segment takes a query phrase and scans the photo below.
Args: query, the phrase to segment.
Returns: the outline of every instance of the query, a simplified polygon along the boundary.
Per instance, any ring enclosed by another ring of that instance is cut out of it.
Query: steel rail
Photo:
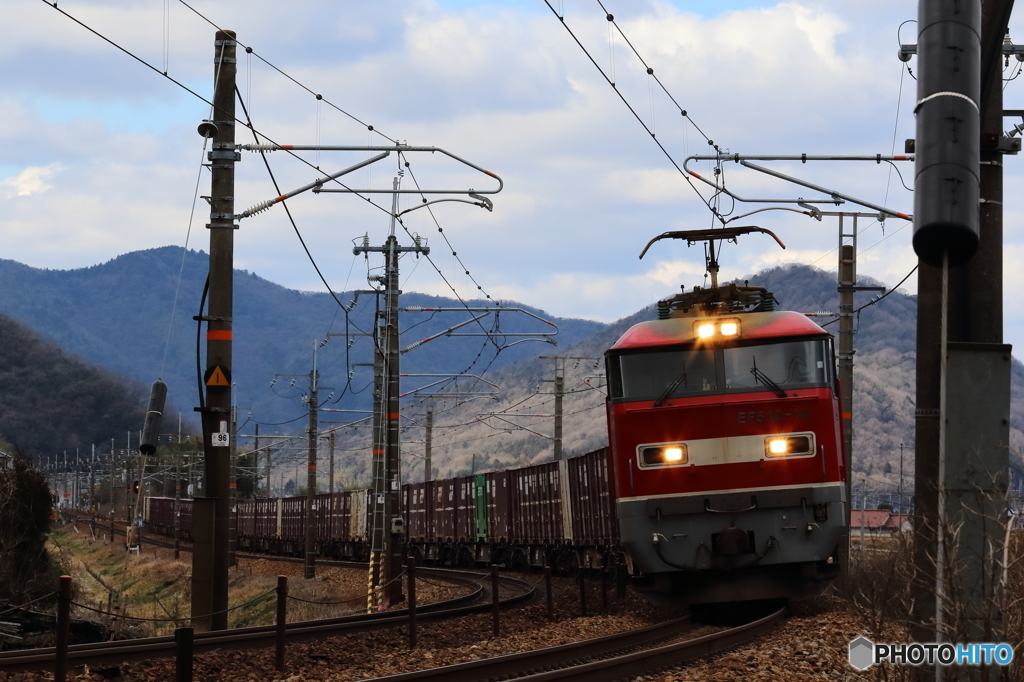
[[[175,656],[176,644],[173,635],[120,641],[73,645],[68,648],[68,662],[71,667],[86,664],[92,666]],[[336,618],[286,623],[286,642],[295,643],[344,634],[348,631],[362,632],[406,625],[408,621],[407,608],[378,614],[356,614]],[[417,608],[417,621],[432,621],[463,616],[493,608],[489,591],[482,586],[486,574],[476,572],[439,569],[420,569],[420,573],[453,582],[457,576],[465,583],[481,582],[471,594]],[[276,641],[276,625],[270,625],[194,634],[194,652],[199,653],[222,649],[233,650],[272,647]],[[0,652],[0,671],[9,672],[51,669],[55,660],[55,646],[35,649]],[[533,600],[535,589],[524,581],[503,576],[500,581],[508,588],[517,589],[518,593],[500,601],[503,607],[514,606]]]
[[[621,679],[633,679],[658,672],[704,656],[750,642],[775,628],[784,619],[785,607],[772,614],[743,625],[701,637],[650,648],[653,641],[661,641],[675,634],[689,623],[688,617],[641,629],[554,647],[430,669],[375,678],[363,682],[413,682],[442,679],[446,682],[475,682],[491,679],[516,679],[520,682],[547,682],[551,680],[577,680],[581,682],[610,682]],[[635,650],[646,645],[646,649]]]

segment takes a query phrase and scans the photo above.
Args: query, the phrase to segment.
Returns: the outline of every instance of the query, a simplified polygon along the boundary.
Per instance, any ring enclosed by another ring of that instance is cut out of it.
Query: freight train
[[[791,598],[819,593],[840,573],[840,544],[848,540],[845,456],[834,348],[831,335],[800,313],[776,311],[774,295],[762,288],[730,284],[718,287],[714,242],[765,229],[741,228],[666,233],[658,237],[705,241],[712,287],[686,292],[658,303],[658,319],[633,325],[606,353],[609,447],[564,460],[519,468],[401,486],[404,551],[422,562],[461,565],[496,563],[518,568],[551,565],[564,571],[624,565],[635,587],[655,600],[697,604]],[[312,506],[317,553],[330,557],[366,561],[370,555],[371,519],[368,489],[316,495]],[[305,545],[305,497],[237,501],[237,546],[239,550],[301,555]],[[144,520],[150,531],[171,534],[174,515],[173,498],[146,498]],[[191,500],[181,500],[183,538],[190,538]]]
[[[658,303],[658,319],[634,325],[606,352],[610,457],[621,546],[628,558],[635,587],[655,597],[692,604],[797,597],[821,592],[838,573],[841,543],[848,541],[845,458],[838,382],[832,336],[803,314],[775,310],[775,297],[764,288],[732,284],[718,287],[715,242],[754,232],[773,234],[759,227],[670,232],[653,239],[672,238],[704,243],[712,287],[685,292]]]
[[[553,566],[565,571],[615,565],[622,561],[614,501],[610,484],[608,450],[604,448],[568,459],[510,470],[401,485],[400,512],[403,519],[405,552],[421,561],[459,566],[497,563],[519,568]],[[236,533],[238,550],[300,556],[305,548],[305,497],[239,499],[236,506]],[[370,489],[315,495],[312,507],[316,550],[321,556],[365,562],[370,557],[371,523]],[[143,518],[146,529],[166,536],[173,533],[175,499],[151,496],[145,500]],[[192,499],[180,500],[182,539],[191,540]]]

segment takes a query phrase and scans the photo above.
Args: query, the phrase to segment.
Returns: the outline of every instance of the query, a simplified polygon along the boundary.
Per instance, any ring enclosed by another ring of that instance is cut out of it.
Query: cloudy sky
[[[712,215],[542,0],[320,2],[193,0],[191,6],[255,50],[238,58],[238,86],[258,129],[277,142],[294,144],[377,145],[392,139],[447,149],[504,179],[492,213],[465,204],[441,203],[433,211],[450,247],[425,209],[408,214],[405,225],[430,241],[433,262],[403,262],[403,289],[452,295],[439,270],[461,295],[515,299],[560,315],[612,321],[703,278],[702,252],[679,243],[660,243],[642,262],[636,257],[649,238],[665,230],[710,227]],[[888,154],[913,135],[914,80],[896,56],[900,23],[916,17],[916,3],[906,0],[758,2],[603,0],[623,31],[690,118],[681,115],[610,26],[596,0],[550,0],[553,6],[680,166],[688,155],[709,153],[705,135],[723,149],[739,154]],[[68,269],[98,264],[127,251],[185,244],[196,182],[208,194],[208,177],[199,172],[203,144],[195,126],[210,113],[206,104],[39,0],[7,0],[0,16],[0,256],[38,267]],[[63,0],[58,7],[205,97],[212,93],[214,27],[177,0]],[[352,255],[351,242],[365,234],[378,245],[387,235],[390,198],[374,194],[375,206],[353,195],[308,193],[289,202],[302,234],[333,288],[363,287],[368,264]],[[838,229],[834,217],[818,222],[796,213],[768,212],[748,221],[775,230],[789,248],[781,251],[768,237],[751,236],[722,254],[723,276],[742,276],[779,263],[798,262],[834,270]],[[294,289],[323,290],[280,206],[243,221],[236,237],[236,265]],[[912,211],[912,195],[884,163],[775,163],[771,167],[902,212]],[[905,221],[861,221],[859,271],[893,286],[916,264]],[[314,181],[316,169],[333,172],[366,158],[367,152],[327,153],[269,157],[283,191]],[[492,188],[495,181],[436,155],[409,155],[410,169],[424,189]],[[1011,265],[1023,256],[1019,162],[1011,157],[1006,167],[1007,292],[1024,285],[1024,270]],[[815,192],[726,164],[727,183],[740,197],[815,197]],[[243,152],[236,191],[237,211],[277,195],[258,156]],[[347,176],[351,187],[388,189],[398,166],[395,156]],[[1024,340],[1024,304],[1007,294],[1007,340],[1020,347]],[[1006,108],[1024,108],[1024,77],[1006,86]],[[188,245],[208,248],[201,201]],[[764,205],[722,203],[736,215]],[[916,42],[915,23],[902,27],[903,42]],[[1024,26],[1015,18],[1010,33],[1024,37]],[[903,180],[913,181],[911,164],[902,164]],[[916,292],[915,276],[903,288]]]

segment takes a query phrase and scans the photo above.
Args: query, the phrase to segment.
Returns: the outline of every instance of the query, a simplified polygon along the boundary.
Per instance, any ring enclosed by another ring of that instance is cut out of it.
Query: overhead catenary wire
[[[916,272],[919,266],[915,265],[913,269],[896,285],[880,296],[874,298],[866,304],[852,311],[852,314],[857,314],[862,310],[879,302],[895,291],[915,272]],[[838,318],[820,325],[822,327],[830,325],[838,321]]]
[[[390,142],[397,144],[397,139],[390,137],[376,129],[373,125],[367,123],[348,111],[343,109],[307,86],[288,73],[283,70],[255,51],[252,47],[239,42],[238,44],[245,48],[247,53],[253,55],[262,62],[275,71],[311,95],[350,119]],[[184,6],[210,25],[218,30],[225,30],[184,0],[177,0]]]
[[[201,101],[213,107],[213,103],[208,99],[178,80],[156,67],[126,48],[101,33],[76,17],[58,7],[56,3],[52,3],[47,0],[41,0],[46,4],[86,30],[146,67],[162,76]],[[245,47],[247,54],[253,54],[264,63],[315,97],[317,93],[288,74],[241,42],[237,41],[239,45]],[[244,98],[238,93],[239,98],[242,102],[247,121],[236,116],[234,120],[250,129],[258,143],[260,135],[268,142],[281,147],[275,140],[265,133],[256,129],[251,122],[245,102],[246,98]],[[323,97],[324,102],[341,113],[360,124],[366,126],[368,132],[377,134],[391,142],[397,144],[396,140],[374,129],[372,125],[367,123]],[[222,31],[218,25],[207,18],[186,2],[179,0],[182,4],[195,13],[212,26]],[[326,282],[311,256],[310,260],[327,287],[328,291],[339,305],[344,308],[333,291]],[[436,265],[432,264],[455,294],[457,298],[465,307],[466,303]],[[367,197],[357,192],[353,192],[356,196],[373,205],[383,212],[390,214],[389,210],[377,204]],[[284,150],[290,155],[311,168],[316,169],[315,165],[290,150]],[[482,351],[489,341],[485,341],[480,352],[463,373],[468,371],[482,358]],[[286,205],[286,211],[296,233],[305,248],[305,244]],[[490,340],[496,346],[496,353],[489,363],[488,368],[493,363],[501,349],[500,345]],[[334,183],[346,189],[352,189],[336,178],[332,178]],[[471,280],[477,285],[479,291],[483,291],[482,287],[470,276]],[[483,292],[487,299],[494,301],[489,294]],[[265,163],[268,167],[268,173],[273,177],[265,158]],[[350,382],[346,382],[346,389],[350,388]],[[459,258],[459,262],[464,268],[464,264]],[[456,253],[453,248],[453,256],[457,257]],[[501,305],[495,301],[496,307]],[[236,86],[236,93],[239,91]],[[436,224],[436,215],[434,219]]]
[[[39,0],[93,34],[154,72],[165,78],[203,102],[213,107],[213,102],[168,74],[164,74],[160,69],[67,12],[59,8],[56,3],[49,0]],[[287,154],[312,169],[320,172],[315,165],[282,145],[264,132],[257,131],[244,121],[236,116],[233,120],[260,135],[268,142],[279,148]],[[390,211],[373,201],[368,197],[354,191],[338,179],[324,177],[324,180],[329,180],[349,191],[355,196],[390,216]],[[340,109],[338,110],[358,121],[359,120]],[[392,138],[382,135],[386,139],[397,144]],[[368,125],[369,130],[373,131],[373,125]],[[281,71],[272,65],[269,65],[276,70]],[[293,80],[290,76],[283,74]]]
[[[614,81],[602,68],[565,21],[564,16],[560,16],[549,0],[544,0],[545,4],[560,21],[560,22],[576,43],[613,89],[636,119],[667,158],[710,211],[715,214],[715,210],[693,182],[688,173],[686,173],[622,93],[615,85]],[[718,148],[711,139],[707,137],[699,127],[693,124],[695,129],[707,140],[708,144]],[[688,112],[680,107],[676,101],[669,96],[679,109],[682,116],[689,119]],[[609,22],[614,23],[613,15],[605,11]],[[653,75],[652,67],[647,67],[648,73]],[[619,28],[620,34],[629,42]],[[646,64],[641,57],[641,62]]]

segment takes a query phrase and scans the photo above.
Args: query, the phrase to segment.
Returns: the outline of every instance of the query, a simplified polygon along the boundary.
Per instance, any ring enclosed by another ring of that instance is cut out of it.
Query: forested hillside
[[[195,321],[208,268],[208,255],[201,251],[184,251],[179,247],[165,247],[126,254],[92,267],[66,271],[37,269],[9,260],[0,260],[0,312],[21,322],[67,350],[147,385],[161,377],[168,386],[168,400],[189,417],[197,399]],[[314,345],[330,334],[345,334],[345,314],[329,294],[303,292],[285,288],[246,271],[234,272],[234,358],[232,379],[237,385],[236,401],[244,422],[248,414],[268,432],[305,411],[300,390],[287,388],[293,377],[299,386],[307,385]],[[374,296],[361,296],[349,316],[352,347],[346,350],[345,339],[335,336],[319,350],[318,363],[322,386],[334,387],[333,408],[370,409],[368,385],[372,382],[372,369],[358,364],[372,362],[372,345],[360,332],[371,330],[375,305]],[[547,344],[527,343],[511,347],[495,356],[495,345],[479,337],[444,337],[401,355],[404,373],[453,373],[502,367],[535,354],[537,348],[555,349]],[[403,347],[470,318],[470,313],[402,312],[400,318]],[[559,325],[557,340],[562,348],[592,335],[606,325],[588,320],[549,318],[539,309],[529,309]],[[510,311],[497,318],[499,332],[554,331],[550,325]],[[401,296],[402,307],[459,307],[460,301],[411,293]],[[271,382],[278,373],[297,375],[283,378],[272,389]],[[353,300],[352,293],[337,293],[346,306]],[[481,322],[490,330],[494,326],[493,316]],[[488,301],[466,301],[471,305],[489,305]],[[347,369],[352,371],[352,384],[347,388]],[[484,331],[474,325],[458,331]],[[496,343],[515,341],[518,337],[505,337]],[[354,277],[355,288],[367,288]]]
[[[128,431],[137,431],[142,427],[145,410],[145,389],[106,370],[95,367],[64,351],[8,317],[0,316],[0,436],[29,456],[44,455],[51,456],[59,450],[89,449],[91,445],[108,443],[112,437],[123,443]]]
[[[853,463],[855,484],[869,491],[895,491],[898,484],[900,444],[904,445],[906,485],[912,480],[914,441],[916,321],[916,298],[896,291],[874,305],[866,307],[856,317],[854,397],[854,442]],[[435,401],[435,428],[433,440],[433,463],[436,475],[447,475],[548,459],[552,454],[553,404],[552,389],[553,361],[532,358],[495,372],[490,378],[502,388],[497,400],[477,400],[460,404],[455,400]],[[564,441],[566,452],[583,452],[607,444],[603,393],[595,376],[604,372],[602,354],[628,327],[657,315],[652,306],[608,326],[587,340],[563,349],[566,381]],[[794,265],[768,270],[749,277],[749,283],[773,290],[781,308],[800,312],[835,311],[838,307],[835,275],[811,267]],[[1011,444],[1013,458],[1017,460],[1024,441],[1024,366],[1014,360]],[[342,458],[348,478],[365,483],[368,451],[364,452],[365,434],[350,432]],[[407,413],[419,422],[406,424],[404,440],[422,440],[425,401],[408,404]],[[406,461],[414,480],[420,476],[420,460],[411,455]],[[816,318],[817,322],[836,335],[839,324],[826,324],[831,318]],[[869,303],[871,294],[857,293],[856,307]],[[406,446],[413,453],[422,452],[422,445]],[[498,416],[482,416],[486,413],[502,413]]]
[[[16,349],[0,358],[0,435],[30,450],[84,446],[141,426],[142,387],[160,375],[171,388],[169,400],[181,407],[195,401],[196,314],[207,262],[203,252],[187,252],[177,311],[164,354],[182,249],[169,247],[127,255],[82,271],[44,271],[0,260],[0,309],[24,319],[62,346],[131,379],[93,370],[5,318],[2,347]],[[581,320],[560,320],[559,346],[524,342],[495,355],[494,343],[480,337],[438,338],[402,356],[402,373],[485,375],[486,384],[467,376],[447,388],[448,396],[405,398],[402,409],[405,477],[421,479],[427,407],[434,409],[433,468],[437,477],[546,460],[552,456],[554,355],[565,358],[564,449],[567,454],[584,452],[607,444],[603,380],[603,352],[631,325],[656,316],[652,306],[610,325]],[[306,408],[301,400],[315,340],[345,330],[344,314],[329,295],[291,291],[246,272],[235,272],[235,373],[242,433],[252,433],[253,421],[261,423],[261,434],[301,432]],[[916,323],[916,298],[897,291],[856,316],[854,403],[854,482],[869,489],[895,489],[899,468],[900,443],[904,444],[904,471],[913,472]],[[334,410],[369,410],[371,396],[370,345],[362,336],[353,336],[351,349],[335,337],[318,350],[323,406]],[[783,308],[803,312],[838,309],[835,274],[793,264],[749,276],[749,282],[772,290]],[[337,427],[337,486],[368,484],[370,433],[365,413],[321,413],[321,428]],[[402,347],[436,334],[470,316],[408,312],[401,315]],[[274,447],[275,489],[301,474],[306,455],[304,434]],[[1024,367],[1014,360],[1011,448],[1015,460],[1024,444]],[[363,297],[350,316],[350,333],[370,329],[374,300]],[[457,302],[411,293],[402,296],[402,306],[454,306]],[[547,327],[528,319],[507,314],[501,318],[501,330],[517,331]],[[402,379],[403,392],[434,382],[437,378],[409,376]],[[835,334],[839,327],[827,318],[814,318]],[[856,306],[864,306],[872,295],[858,292]],[[271,387],[275,373],[286,374]],[[354,377],[347,386],[346,367]]]

